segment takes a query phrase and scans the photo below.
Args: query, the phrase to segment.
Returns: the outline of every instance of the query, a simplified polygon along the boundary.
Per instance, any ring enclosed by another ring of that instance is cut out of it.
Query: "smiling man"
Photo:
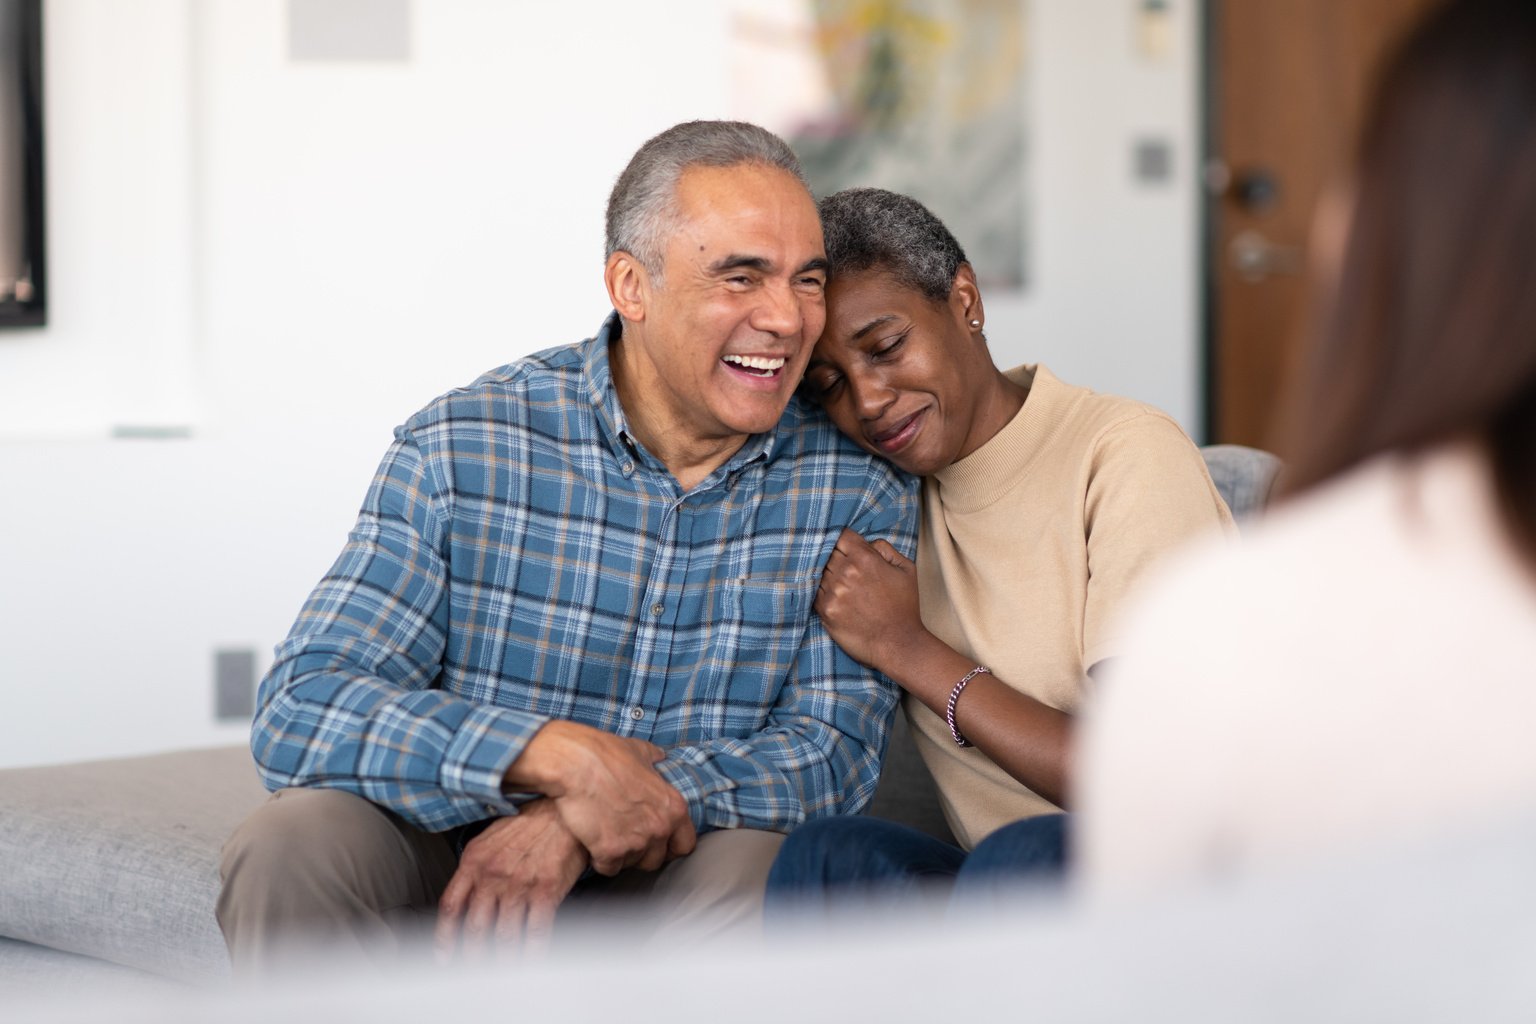
[[[309,598],[262,685],[252,751],[273,796],[226,845],[219,916],[238,971],[277,971],[320,950],[388,962],[413,930],[428,924],[444,957],[547,944],[560,905],[637,895],[662,937],[753,921],[780,835],[808,818],[858,811],[872,795],[896,694],[887,679],[854,663],[831,641],[812,611],[820,570],[844,526],[912,553],[915,521],[914,485],[843,438],[822,415],[792,398],[825,319],[826,263],[818,217],[794,154],[771,132],[736,122],[687,122],[646,142],[617,181],[608,204],[605,280],[614,311],[592,339],[520,359],[438,399],[398,428],[342,554]]]

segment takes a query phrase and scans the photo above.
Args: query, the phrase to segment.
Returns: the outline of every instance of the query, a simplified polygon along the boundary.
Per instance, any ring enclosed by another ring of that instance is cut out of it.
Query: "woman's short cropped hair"
[[[921,203],[910,197],[879,188],[845,188],[821,201],[820,208],[830,277],[878,269],[937,302],[947,300],[959,265],[968,261],[962,248],[948,228]]]

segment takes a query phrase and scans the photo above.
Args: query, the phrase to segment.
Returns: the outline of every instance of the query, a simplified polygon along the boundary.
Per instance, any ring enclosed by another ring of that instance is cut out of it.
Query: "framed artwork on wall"
[[[41,0],[0,0],[0,326],[39,326],[46,322],[45,218],[41,24]]]
[[[1021,292],[1028,285],[1027,128],[1025,101],[1027,87],[1027,0],[734,0],[731,23],[733,115],[777,131],[800,155],[813,191],[819,198],[850,186],[876,186],[911,195],[929,207],[962,240],[981,283]]]

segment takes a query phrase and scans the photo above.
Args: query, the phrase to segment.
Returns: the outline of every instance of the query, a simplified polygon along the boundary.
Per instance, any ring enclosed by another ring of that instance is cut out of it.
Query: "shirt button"
[[[638,721],[644,718],[645,713],[643,707],[635,706],[630,711],[630,717],[634,720]]]
[[[627,460],[621,464],[621,471],[626,475],[630,474],[634,469],[634,463]]]
[[[652,605],[651,609],[652,615],[659,616],[664,612],[664,605],[659,602]]]

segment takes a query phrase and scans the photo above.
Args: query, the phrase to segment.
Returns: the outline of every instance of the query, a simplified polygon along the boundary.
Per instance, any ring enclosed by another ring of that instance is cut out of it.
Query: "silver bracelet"
[[[957,702],[962,692],[973,678],[980,674],[991,672],[988,668],[978,665],[965,674],[955,685],[949,695],[946,706],[946,721],[952,736],[957,745],[961,747],[969,747],[973,745],[958,730],[955,719],[955,713]]]

